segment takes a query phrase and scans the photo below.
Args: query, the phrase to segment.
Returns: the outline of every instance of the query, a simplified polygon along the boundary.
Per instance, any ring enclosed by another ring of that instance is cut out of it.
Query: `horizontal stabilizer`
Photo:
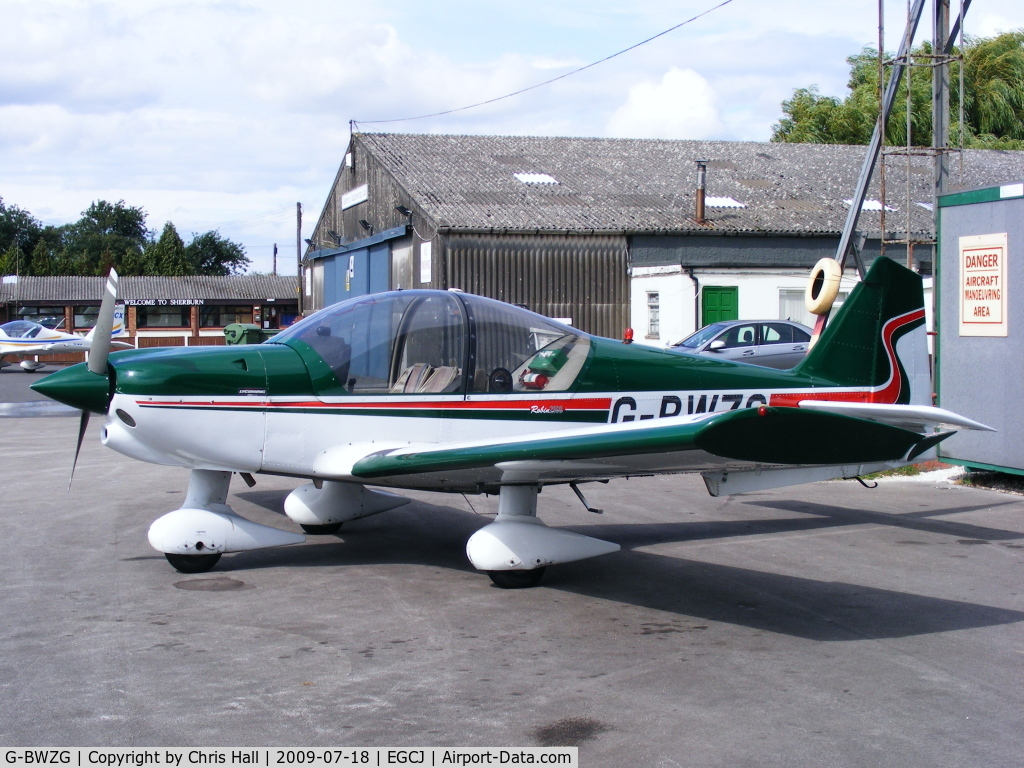
[[[906,429],[921,431],[935,427],[948,427],[987,431],[997,431],[995,429],[947,410],[933,406],[843,402],[822,400],[804,400],[799,403],[799,408],[849,416],[879,422]]]

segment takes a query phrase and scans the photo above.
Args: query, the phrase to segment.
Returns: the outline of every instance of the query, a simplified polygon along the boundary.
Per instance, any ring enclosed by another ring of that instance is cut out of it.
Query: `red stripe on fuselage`
[[[201,406],[259,408],[272,409],[276,408],[390,410],[504,410],[509,411],[530,410],[537,407],[561,407],[564,411],[595,410],[608,410],[611,405],[611,398],[582,398],[577,399],[521,400],[494,400],[478,401],[454,400],[432,401],[344,401],[340,402],[304,401],[235,400],[137,401],[140,406],[179,406],[192,407]]]

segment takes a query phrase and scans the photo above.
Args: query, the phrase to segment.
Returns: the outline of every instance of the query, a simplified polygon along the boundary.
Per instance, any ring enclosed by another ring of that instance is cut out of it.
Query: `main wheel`
[[[496,586],[505,589],[517,589],[535,587],[541,580],[545,571],[544,566],[530,570],[513,570],[487,571],[488,576]]]
[[[216,553],[201,555],[185,555],[169,553],[165,553],[166,560],[179,572],[191,574],[207,572],[215,566],[221,557],[221,553]]]
[[[341,522],[336,523],[317,525],[312,525],[300,524],[300,526],[308,535],[326,535],[338,533],[342,526]]]

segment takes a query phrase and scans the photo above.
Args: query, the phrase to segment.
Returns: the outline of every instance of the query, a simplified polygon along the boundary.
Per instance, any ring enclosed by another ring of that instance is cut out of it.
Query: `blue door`
[[[386,242],[366,248],[358,249],[324,258],[324,306],[367,294],[387,291],[390,287],[390,246]]]

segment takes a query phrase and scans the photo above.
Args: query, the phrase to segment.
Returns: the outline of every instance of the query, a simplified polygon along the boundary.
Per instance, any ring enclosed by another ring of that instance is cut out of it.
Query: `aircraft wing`
[[[811,466],[897,461],[918,455],[953,433],[928,434],[872,420],[818,410],[788,407],[764,407],[717,413],[612,424],[520,436],[457,443],[392,446],[365,444],[328,449],[314,461],[315,475],[326,478],[368,480],[408,475],[488,468],[508,462],[529,462],[533,467],[544,462],[580,462],[568,476],[581,479],[607,475],[607,467],[588,467],[585,460],[644,455],[653,456],[698,450],[726,460],[776,465]]]
[[[91,342],[81,337],[69,337],[30,346],[22,345],[10,345],[0,344],[0,355],[28,356],[82,352],[88,352],[91,348]],[[112,341],[111,346],[115,349],[135,349],[134,345],[123,342]]]
[[[42,354],[46,354],[48,350],[49,344],[38,344],[33,346],[0,344],[0,356],[4,356],[8,355],[15,356],[29,356]]]

